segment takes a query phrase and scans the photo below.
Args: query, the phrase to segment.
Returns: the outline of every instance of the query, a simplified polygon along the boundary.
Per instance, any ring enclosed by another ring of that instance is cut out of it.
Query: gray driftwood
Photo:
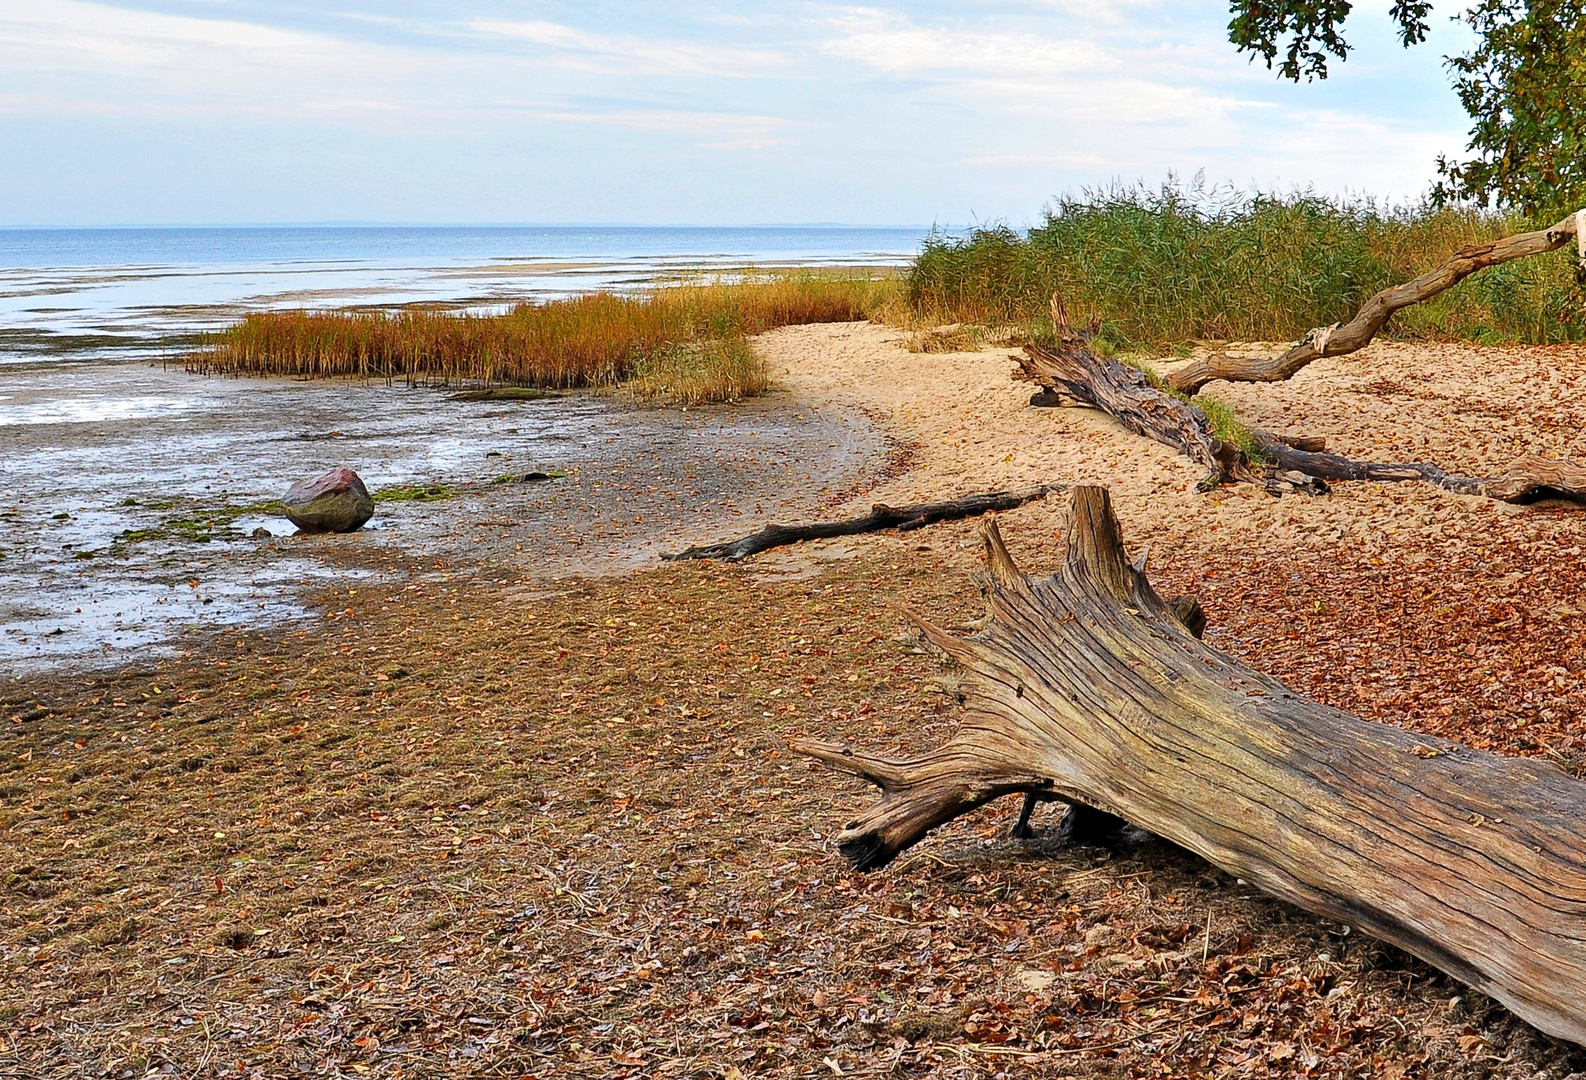
[[[1283,381],[1318,359],[1349,354],[1366,346],[1396,311],[1434,297],[1480,269],[1561,248],[1577,239],[1579,216],[1572,214],[1549,228],[1463,248],[1434,269],[1406,283],[1387,288],[1370,298],[1349,322],[1310,330],[1301,341],[1278,356],[1232,356],[1217,354],[1192,361],[1168,375],[1168,382],[1174,390],[1194,395],[1209,381]]]
[[[735,540],[691,547],[679,553],[662,555],[666,560],[709,559],[737,561],[770,549],[807,540],[839,537],[889,529],[909,532],[938,522],[982,515],[989,512],[1010,510],[1066,489],[1066,484],[1048,484],[1014,490],[977,494],[942,502],[916,504],[898,507],[875,504],[869,514],[841,520],[793,525],[768,524],[759,531]]]
[[[939,825],[999,796],[1021,793],[1110,813],[1184,847],[1272,895],[1395,944],[1499,1001],[1547,1034],[1586,1044],[1586,786],[1547,762],[1503,757],[1355,717],[1309,700],[1194,637],[1127,559],[1105,488],[1081,486],[1074,491],[1065,562],[1051,577],[1028,577],[1012,562],[993,519],[984,525],[988,617],[979,633],[963,639],[916,618],[927,637],[961,666],[967,711],[960,731],[941,748],[913,759],[888,759],[829,742],[798,741],[793,748],[881,787],[882,799],[844,826],[837,847],[859,869],[876,870]]]
[[[1143,370],[1095,355],[1086,333],[1076,333],[1060,322],[1061,340],[1056,346],[1027,345],[1014,359],[1020,364],[1015,376],[1038,384],[1065,402],[1104,410],[1132,432],[1171,447],[1209,471],[1202,487],[1235,481],[1254,481],[1276,495],[1298,490],[1321,494],[1329,481],[1426,482],[1455,493],[1483,496],[1510,503],[1530,503],[1547,497],[1586,503],[1586,465],[1536,456],[1524,456],[1498,477],[1470,477],[1453,474],[1434,464],[1422,462],[1382,463],[1362,462],[1322,451],[1321,439],[1278,435],[1251,428],[1249,436],[1260,463],[1254,463],[1244,449],[1218,439],[1211,433],[1206,413],[1192,402],[1155,388]],[[1061,315],[1061,305],[1054,299],[1054,315]]]

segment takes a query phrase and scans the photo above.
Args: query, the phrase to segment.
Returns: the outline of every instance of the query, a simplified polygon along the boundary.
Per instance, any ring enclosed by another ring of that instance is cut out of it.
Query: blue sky
[[[337,2],[0,0],[0,226],[344,221],[483,222],[964,224],[973,221],[1032,222],[1055,196],[1114,179],[1160,181],[1170,172],[1263,187],[1306,185],[1403,199],[1426,190],[1438,153],[1459,154],[1467,127],[1441,63],[1467,41],[1441,5],[1430,42],[1407,52],[1394,43],[1384,1],[1364,5],[1348,23],[1354,54],[1325,82],[1290,85],[1236,54],[1226,40],[1224,4],[1117,0],[959,0],[955,3],[544,3],[497,0]]]

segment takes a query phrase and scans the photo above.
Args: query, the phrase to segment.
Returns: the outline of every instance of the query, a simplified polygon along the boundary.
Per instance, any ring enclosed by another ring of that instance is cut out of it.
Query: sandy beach
[[[640,561],[583,572],[524,552],[584,526],[572,516],[494,521],[488,569],[456,561],[418,573],[411,551],[372,543],[343,558],[374,576],[309,594],[311,626],[217,634],[185,655],[71,678],[40,676],[4,687],[7,915],[0,930],[9,983],[0,1062],[19,1075],[298,1075],[310,1071],[416,1076],[1038,1075],[1116,1077],[1156,1075],[1562,1077],[1586,1070],[1586,1059],[1405,954],[1273,901],[1171,845],[1135,832],[1104,848],[1008,839],[1016,799],[955,821],[878,875],[852,874],[829,839],[873,793],[786,753],[780,740],[803,734],[903,752],[940,742],[959,720],[942,662],[922,649],[900,606],[955,628],[978,615],[976,522],[799,545],[731,566]],[[1196,467],[1082,409],[1033,409],[1005,348],[958,354],[909,353],[898,330],[849,324],[781,329],[758,340],[781,385],[758,409],[865,418],[878,436],[839,484],[791,509],[819,516],[1034,483],[1103,482],[1159,590],[1199,594],[1211,619],[1207,639],[1312,696],[1364,717],[1586,767],[1586,587],[1580,510],[1456,497],[1425,485],[1339,484],[1329,496],[1273,498],[1245,486],[1198,494]],[[1580,350],[1388,344],[1277,385],[1209,388],[1253,422],[1373,459],[1412,457],[1488,474],[1524,451],[1582,455],[1586,361]],[[1010,549],[1031,572],[1054,565],[1065,500],[1055,497],[1000,516]],[[666,520],[628,539],[652,552],[748,532],[783,509],[765,504],[726,520]]]
[[[894,503],[946,498],[967,492],[1058,481],[1107,484],[1136,543],[1150,542],[1157,557],[1234,548],[1305,553],[1350,543],[1387,559],[1404,553],[1406,541],[1462,543],[1455,524],[1494,513],[1524,530],[1539,512],[1442,492],[1421,484],[1342,485],[1331,497],[1274,499],[1246,484],[1205,496],[1195,490],[1202,474],[1178,453],[1125,432],[1108,417],[1090,410],[1028,408],[1033,386],[1010,378],[1015,366],[1006,348],[959,354],[909,353],[903,332],[866,324],[841,327],[791,327],[766,335],[761,343],[790,392],[813,401],[843,401],[863,408],[912,449],[914,468],[873,493],[876,500]],[[1280,384],[1219,384],[1207,390],[1255,426],[1289,434],[1322,435],[1333,452],[1372,461],[1430,461],[1466,475],[1497,475],[1523,452],[1569,457],[1586,456],[1586,374],[1578,347],[1481,349],[1473,346],[1379,343],[1352,357],[1315,364],[1299,378]],[[1021,511],[1037,532],[1048,532],[1059,507],[1051,503]]]

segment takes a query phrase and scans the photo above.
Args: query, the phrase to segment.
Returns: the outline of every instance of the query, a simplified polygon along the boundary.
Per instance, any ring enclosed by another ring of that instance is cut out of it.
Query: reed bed
[[[769,381],[743,339],[779,326],[860,320],[898,295],[897,279],[804,272],[671,286],[632,296],[603,292],[555,302],[519,305],[501,315],[484,315],[423,309],[394,311],[306,311],[257,313],[212,336],[186,361],[189,370],[224,374],[399,380],[425,385],[522,386],[556,389],[613,386],[638,375],[642,395],[683,401],[726,400],[764,391]]]
[[[1462,246],[1546,225],[1515,216],[1425,205],[1390,209],[1366,200],[1339,200],[1303,193],[1280,196],[1214,190],[1171,182],[1158,189],[1115,187],[1060,201],[1039,225],[1022,233],[997,225],[958,238],[931,236],[906,279],[907,301],[920,320],[984,325],[1040,324],[1055,290],[1079,320],[1100,319],[1102,343],[1116,347],[1161,349],[1196,340],[1293,340],[1310,328],[1349,318],[1370,294],[1429,269]],[[1559,253],[1484,270],[1433,301],[1400,313],[1389,330],[1402,336],[1504,342],[1548,343],[1586,340],[1586,307],[1571,259]]]
[[[625,386],[642,400],[650,402],[662,401],[686,406],[711,402],[731,402],[764,394],[771,386],[770,368],[742,335],[733,336],[684,345],[668,345],[642,357],[633,364]]]

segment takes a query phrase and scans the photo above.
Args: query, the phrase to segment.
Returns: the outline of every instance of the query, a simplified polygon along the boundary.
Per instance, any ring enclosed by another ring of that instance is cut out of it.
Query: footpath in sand
[[[955,627],[977,617],[975,522],[786,548],[737,566],[670,564],[592,578],[548,577],[530,561],[421,577],[397,574],[317,598],[338,616],[307,635],[233,634],[198,655],[96,677],[35,681],[1,710],[0,797],[0,1075],[723,1077],[837,1075],[1169,1077],[1566,1077],[1586,1072],[1586,1054],[1547,1039],[1405,954],[1272,901],[1170,845],[1133,833],[1104,848],[1060,844],[1041,815],[1035,841],[1008,840],[1016,799],[952,823],[876,875],[852,874],[829,838],[873,792],[785,753],[778,740],[800,733],[907,751],[944,739],[960,714],[896,604]],[[866,490],[823,515],[1036,482],[1108,483],[1132,549],[1151,544],[1150,574],[1163,590],[1201,595],[1215,643],[1334,706],[1510,753],[1548,755],[1579,770],[1586,696],[1581,512],[1545,506],[1517,509],[1410,485],[1339,485],[1329,497],[1273,499],[1244,487],[1198,495],[1194,466],[1086,411],[1031,409],[1006,353],[909,354],[894,330],[849,325],[783,329],[760,340],[790,402],[869,415],[898,445]],[[1582,455],[1586,362],[1579,350],[1381,346],[1275,386],[1209,387],[1252,422],[1323,437],[1358,458],[1422,457],[1470,473],[1493,472],[1526,450]],[[1003,515],[1011,550],[1031,572],[1053,566],[1062,498]],[[505,516],[491,525],[506,559],[519,545]],[[725,537],[657,534],[654,549]]]

